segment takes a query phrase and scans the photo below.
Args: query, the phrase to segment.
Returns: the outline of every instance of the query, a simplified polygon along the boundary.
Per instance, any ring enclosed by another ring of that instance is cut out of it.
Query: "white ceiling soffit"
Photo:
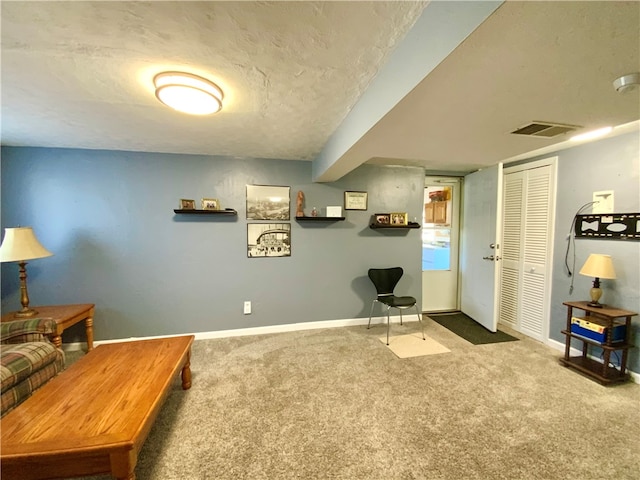
[[[640,88],[620,95],[613,87],[613,80],[627,73],[640,71],[640,2],[505,2],[410,93],[350,148],[336,163],[352,166],[364,163],[420,166],[430,171],[466,173],[511,158],[527,158],[527,152],[550,151],[548,147],[566,142],[573,133],[550,138],[513,135],[512,131],[532,121],[540,121],[582,126],[575,134],[605,126],[623,125],[640,119]]]
[[[481,2],[432,2],[426,7],[421,16],[399,46],[395,50],[384,67],[368,87],[337,131],[332,135],[313,165],[313,181],[331,181],[339,178],[361,164],[363,160],[355,156],[343,156],[359,139],[413,89],[497,8],[501,5],[503,1],[485,1]]]
[[[61,147],[179,153],[301,160],[314,159],[426,6],[426,2],[200,2],[196,1],[152,2],[23,2],[1,2],[2,120],[2,141],[4,145]],[[208,78],[224,89],[223,111],[208,117],[189,116],[169,109],[156,100],[151,82],[156,73],[173,70],[186,71]]]

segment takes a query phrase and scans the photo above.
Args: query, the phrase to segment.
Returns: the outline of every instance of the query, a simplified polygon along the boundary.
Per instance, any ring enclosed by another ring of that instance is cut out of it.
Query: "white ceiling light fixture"
[[[576,142],[577,141],[590,140],[604,136],[611,132],[614,129],[610,126],[591,131],[571,137],[570,141]]]
[[[615,90],[620,93],[624,93],[628,91],[632,90],[640,86],[640,73],[630,73],[622,76],[614,80],[613,85]]]
[[[157,98],[166,105],[174,109],[188,114],[199,115],[206,115],[216,113],[222,109],[223,92],[217,85],[206,79],[193,74],[178,72],[165,72],[157,74],[154,78],[155,92]]]

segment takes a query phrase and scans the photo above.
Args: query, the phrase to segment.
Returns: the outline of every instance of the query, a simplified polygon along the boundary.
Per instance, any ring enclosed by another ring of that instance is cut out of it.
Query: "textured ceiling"
[[[2,144],[187,153],[309,160],[315,157],[424,8],[424,3],[417,2],[2,2]],[[157,101],[151,85],[154,74],[168,70],[188,71],[211,79],[225,90],[223,112],[209,117],[192,117],[172,111]]]
[[[426,2],[9,2],[1,2],[2,144],[203,154],[300,160],[314,160],[422,14],[431,13]],[[343,173],[365,162],[422,166],[429,170],[466,172],[563,142],[565,135],[551,139],[512,136],[509,132],[533,120],[580,125],[587,129],[630,122],[640,119],[640,90],[618,95],[611,84],[619,75],[640,71],[640,2],[505,2],[395,106],[338,157]],[[212,79],[226,91],[223,111],[213,116],[196,118],[175,112],[157,102],[152,89],[152,76],[164,70],[186,70]],[[425,43],[419,47],[426,50],[436,45]]]

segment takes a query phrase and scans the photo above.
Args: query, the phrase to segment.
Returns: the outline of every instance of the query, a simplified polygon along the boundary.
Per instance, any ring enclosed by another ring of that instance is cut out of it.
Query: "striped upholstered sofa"
[[[1,384],[1,411],[2,417],[25,400],[37,389],[64,369],[64,353],[50,341],[50,337],[55,331],[55,322],[51,319],[22,319],[13,321],[0,323],[0,362]]]

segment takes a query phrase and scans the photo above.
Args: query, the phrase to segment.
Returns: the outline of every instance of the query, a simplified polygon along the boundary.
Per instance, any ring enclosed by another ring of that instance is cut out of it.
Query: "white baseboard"
[[[258,335],[298,331],[364,325],[368,324],[369,318],[357,318],[353,319],[332,320],[268,326],[207,332],[185,333],[180,335],[194,335],[196,340],[214,339],[254,335]],[[167,335],[144,337],[132,337],[94,342],[94,345],[106,344],[157,338],[164,338],[177,335]],[[85,348],[85,343],[78,342],[62,344],[63,351],[77,351]],[[565,344],[548,338],[545,344],[556,350],[564,352]],[[372,325],[386,323],[386,317],[372,317]],[[629,371],[633,383],[640,384],[640,374]],[[417,322],[416,318],[412,315],[402,316],[404,322]],[[391,323],[400,323],[400,315],[390,317]],[[571,347],[570,355],[580,355],[581,351]],[[600,358],[590,357],[599,362]]]
[[[105,344],[151,339],[172,337],[178,335],[194,335],[196,340],[225,338],[241,336],[258,335],[298,331],[364,325],[368,324],[369,318],[357,318],[353,319],[330,320],[259,327],[203,332],[141,337],[130,337],[118,339],[95,341],[94,346]],[[84,349],[86,344],[82,342],[66,343],[61,346],[64,351],[75,351]],[[371,322],[372,325],[381,324],[386,324],[386,317],[372,317]],[[404,323],[411,322],[417,322],[417,318],[410,316],[402,316]],[[400,315],[389,317],[392,323],[400,323]]]

